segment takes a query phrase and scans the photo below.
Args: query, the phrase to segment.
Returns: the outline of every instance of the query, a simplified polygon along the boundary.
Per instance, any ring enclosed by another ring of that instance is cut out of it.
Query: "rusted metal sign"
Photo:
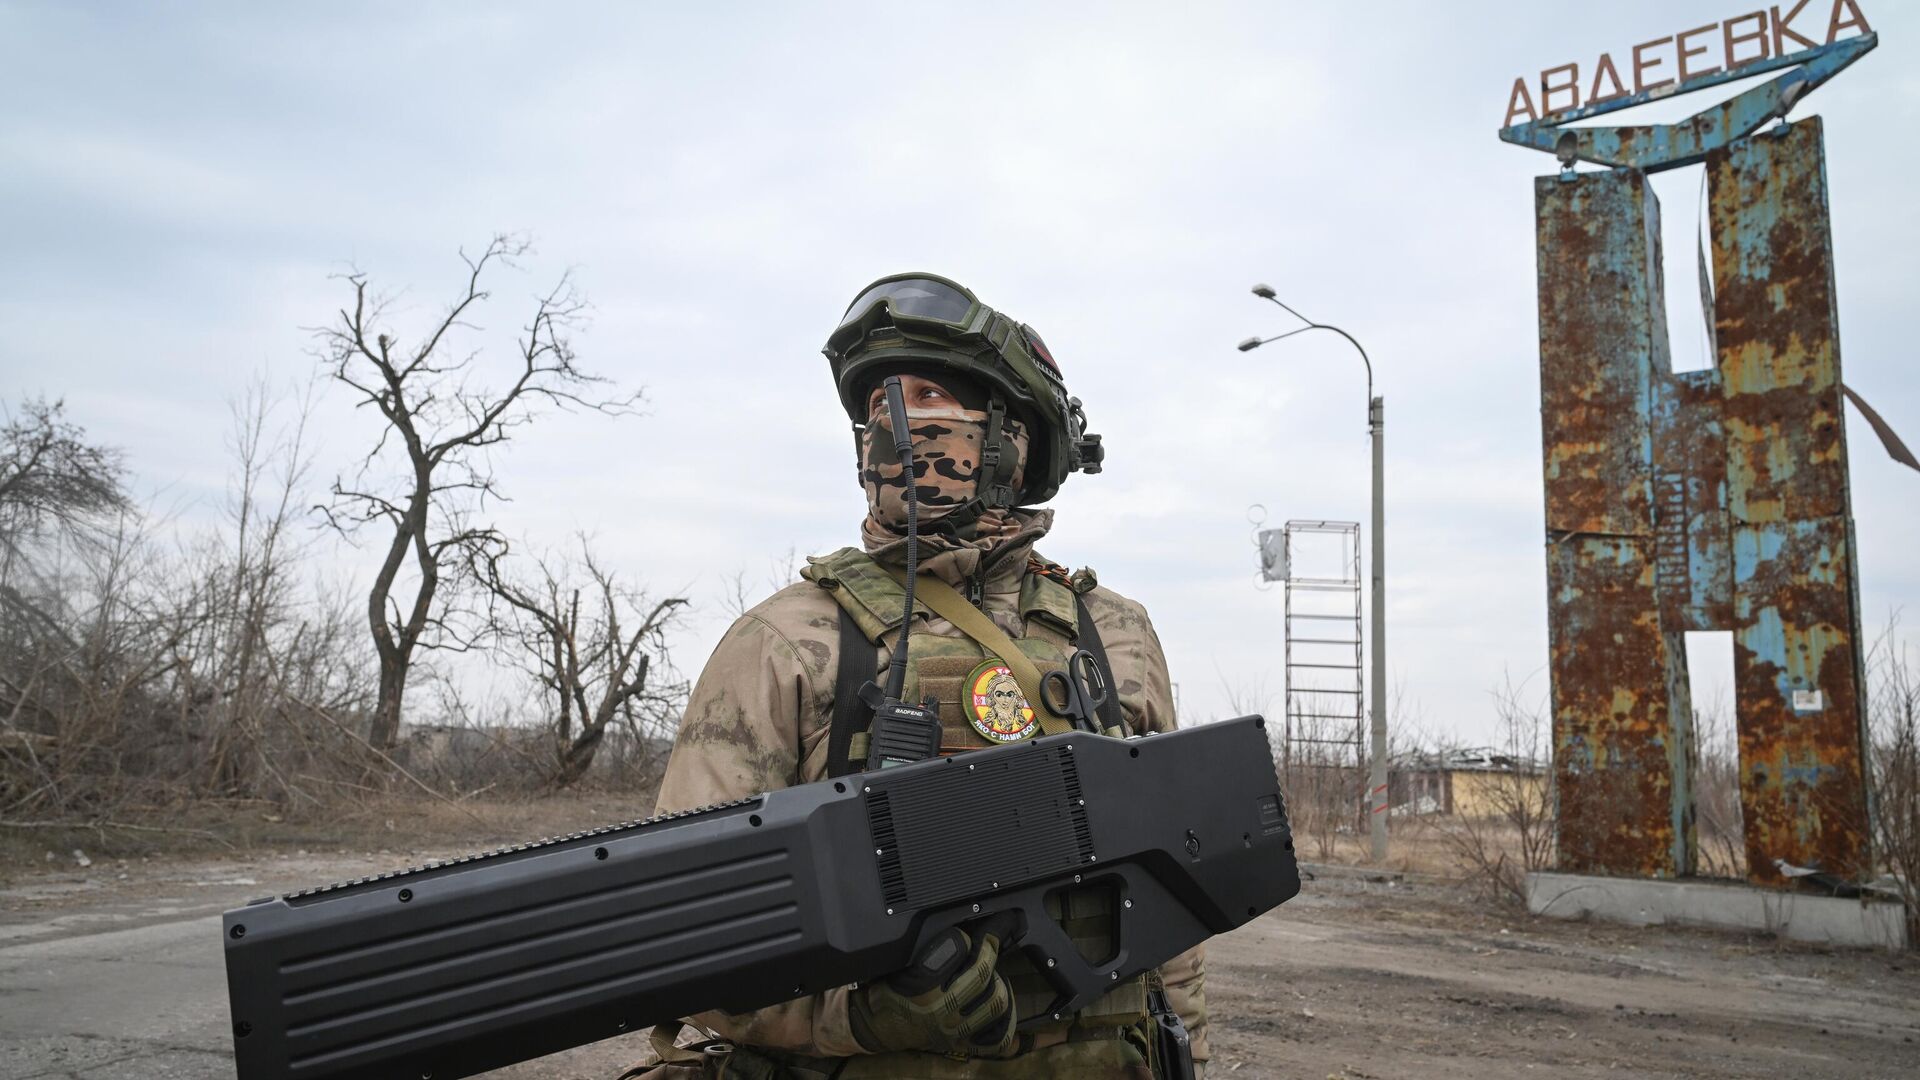
[[[1674,33],[1636,45],[1616,64],[1612,54],[1603,52],[1588,69],[1571,62],[1543,70],[1532,88],[1524,77],[1515,78],[1510,91],[1503,126],[1545,119],[1558,124],[1579,118],[1571,113],[1636,97],[1647,99],[1700,89],[1732,79],[1750,77],[1793,60],[1787,59],[1792,51],[1834,44],[1845,33],[1868,35],[1874,32],[1856,0],[1832,0],[1808,11],[1811,0],[1801,0],[1785,7],[1777,5]],[[1823,33],[1824,41],[1807,35]]]
[[[1557,153],[1564,171],[1536,179],[1543,439],[1560,866],[1575,871],[1668,878],[1693,872],[1696,846],[1689,764],[1693,738],[1684,633],[1699,630],[1733,630],[1742,797],[1749,878],[1777,885],[1776,859],[1856,878],[1871,870],[1857,588],[1821,121],[1817,117],[1760,131],[1808,91],[1876,45],[1871,34],[1763,64],[1793,71],[1678,125],[1560,130],[1556,125],[1639,103],[1633,95],[1502,131],[1503,139]],[[1668,359],[1658,204],[1647,173],[1703,161],[1710,189],[1715,369],[1675,374]],[[1678,94],[1725,81],[1721,71],[1670,88]],[[1604,171],[1574,172],[1578,159],[1614,166]]]

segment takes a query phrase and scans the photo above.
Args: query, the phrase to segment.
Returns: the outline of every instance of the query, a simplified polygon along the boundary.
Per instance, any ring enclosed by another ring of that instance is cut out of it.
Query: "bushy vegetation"
[[[496,237],[481,257],[466,259],[460,294],[408,349],[363,274],[346,277],[350,306],[318,333],[324,378],[351,388],[387,422],[355,472],[316,490],[307,433],[316,395],[293,401],[258,388],[232,406],[230,485],[218,524],[191,526],[136,505],[128,462],[71,420],[59,402],[15,403],[0,426],[0,822],[108,822],[197,800],[258,800],[310,811],[390,791],[455,800],[478,790],[535,791],[606,780],[643,796],[658,778],[686,690],[668,657],[666,632],[685,600],[651,599],[629,574],[615,573],[581,540],[562,557],[525,556],[553,538],[509,538],[484,517],[499,492],[492,463],[540,404],[622,414],[638,394],[587,397],[600,380],[579,370],[567,333],[582,305],[566,280],[541,299],[496,392],[470,381],[478,350],[449,351],[487,297],[481,276],[525,250],[524,242]],[[442,649],[485,656],[496,668],[525,676],[499,700],[472,702],[435,659]],[[323,575],[354,555],[343,542],[373,532],[381,562]]]

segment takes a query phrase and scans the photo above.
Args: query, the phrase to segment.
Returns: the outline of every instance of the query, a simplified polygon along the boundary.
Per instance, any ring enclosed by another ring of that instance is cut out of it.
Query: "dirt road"
[[[1221,940],[1210,965],[1209,1000],[1218,1021],[1214,1075],[1323,1078],[1679,1077],[1920,1078],[1920,957],[1782,946],[1723,934],[1568,923],[1486,910],[1449,889],[1392,887],[1324,876],[1282,909]]]
[[[1215,1019],[1213,1078],[1299,1078],[1742,1077],[1871,1079],[1920,1077],[1920,957],[1823,950],[1713,934],[1567,924],[1484,910],[1450,889],[1322,875],[1300,898],[1213,945],[1208,994]],[[219,911],[252,897],[414,862],[413,853],[120,863],[42,870],[0,887],[0,1077],[230,1077],[229,1032],[220,953]],[[580,1077],[610,1080],[642,1052],[639,1039],[604,1043],[494,1074],[518,1078]]]

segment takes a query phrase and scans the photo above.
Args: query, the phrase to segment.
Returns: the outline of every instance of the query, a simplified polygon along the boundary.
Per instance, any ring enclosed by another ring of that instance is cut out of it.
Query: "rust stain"
[[[1651,347],[1652,279],[1649,271],[1658,261],[1644,224],[1656,201],[1643,174],[1588,174],[1568,183],[1555,176],[1537,179],[1543,427],[1546,446],[1547,527],[1557,532],[1650,535],[1651,455],[1634,419],[1646,417],[1649,405],[1646,354]],[[1569,303],[1567,297],[1590,293],[1613,302]]]
[[[1731,143],[1708,154],[1718,354],[1716,370],[1674,375],[1669,361],[1660,272],[1658,205],[1643,173],[1629,168],[1537,178],[1543,440],[1560,865],[1573,871],[1672,877],[1693,872],[1695,843],[1690,776],[1691,705],[1682,639],[1687,630],[1730,629],[1735,634],[1742,794],[1751,879],[1779,885],[1774,859],[1857,877],[1870,869],[1855,563],[1848,499],[1830,233],[1818,119]]]
[[[1658,203],[1644,175],[1630,170],[1537,179],[1542,393],[1554,720],[1560,866],[1576,871],[1672,877],[1691,869],[1690,814],[1675,813],[1675,795],[1686,791],[1684,777],[1675,774],[1675,716],[1686,714],[1668,688],[1674,645],[1660,623],[1654,451],[1656,380],[1669,367],[1659,268]]]
[[[1821,122],[1812,117],[1784,131],[1733,143],[1708,157],[1724,413],[1728,437],[1728,513],[1733,523],[1736,687],[1743,810],[1750,879],[1781,885],[1775,859],[1853,878],[1871,869],[1871,831],[1866,798],[1859,619],[1842,411],[1840,362]]]
[[[1708,155],[1716,292],[1716,322],[1728,444],[1728,509],[1735,520],[1753,522],[1801,520],[1845,514],[1847,491],[1831,249],[1819,119],[1795,123],[1784,136],[1760,135]]]

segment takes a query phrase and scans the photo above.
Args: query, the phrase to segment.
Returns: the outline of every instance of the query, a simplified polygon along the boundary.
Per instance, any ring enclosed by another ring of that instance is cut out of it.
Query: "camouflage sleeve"
[[[1169,1002],[1180,1016],[1188,1031],[1195,1060],[1204,1062],[1210,1059],[1209,1024],[1204,989],[1205,965],[1205,945],[1197,945],[1162,966],[1158,971],[1168,994]]]
[[[1173,696],[1164,651],[1143,606],[1104,587],[1097,587],[1083,597],[1099,631],[1127,723],[1134,732],[1169,731],[1175,728]]]
[[[784,618],[778,598],[737,620],[715,649],[692,692],[663,780],[656,813],[664,813],[736,799],[799,782],[800,761],[825,727],[820,703],[831,701],[832,656],[816,635],[804,632],[805,621]],[[847,1015],[847,991],[842,988],[738,1015],[715,1011],[694,1016],[690,1020],[736,1042],[814,1056],[833,1057],[864,1053],[854,1039]]]
[[[1100,631],[1129,724],[1137,731],[1171,731],[1177,727],[1171,682],[1164,651],[1144,607],[1103,587],[1088,593],[1088,608]],[[1159,972],[1171,1002],[1189,1031],[1196,1060],[1209,1060],[1208,1020],[1204,994],[1205,950],[1201,944],[1163,965]]]
[[[801,702],[810,699],[807,664],[793,643],[771,623],[751,613],[736,620],[719,642],[696,683],[687,704],[661,786],[655,813],[668,813],[737,799],[770,789],[792,786],[797,778]]]

